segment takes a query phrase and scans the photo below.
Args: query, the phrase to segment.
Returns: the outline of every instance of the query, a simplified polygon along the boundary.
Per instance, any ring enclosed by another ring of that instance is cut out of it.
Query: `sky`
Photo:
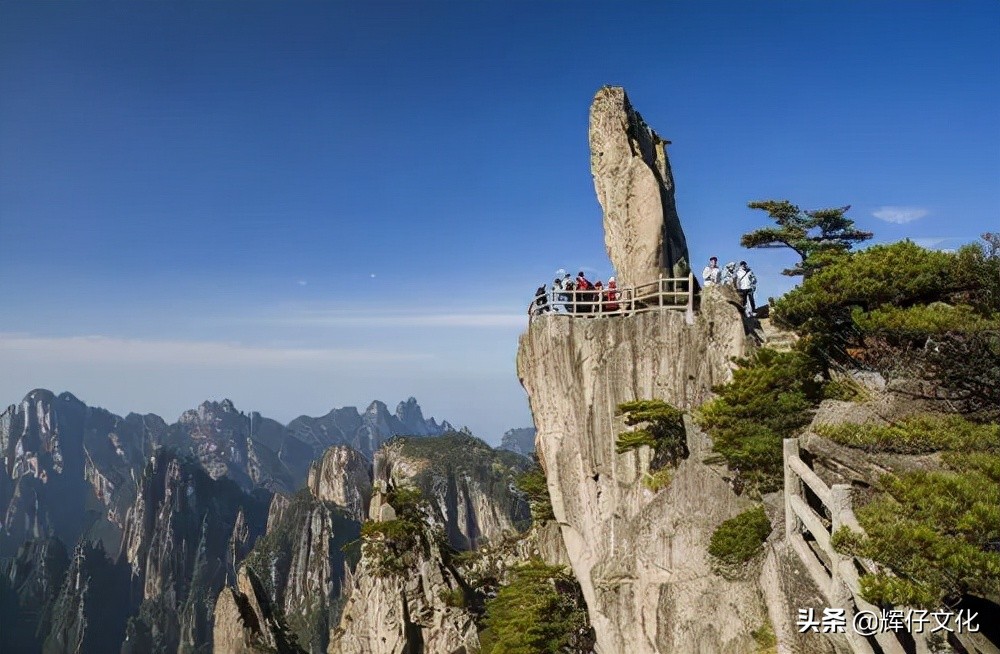
[[[496,443],[504,429],[531,424],[527,400],[514,371],[517,341],[533,291],[562,268],[605,279],[612,274],[590,171],[587,135],[589,102],[602,84],[622,85],[647,122],[668,140],[679,212],[696,270],[710,257],[749,261],[759,278],[758,304],[791,288],[796,280],[779,275],[795,259],[786,251],[740,249],[739,235],[766,223],[765,214],[746,208],[751,200],[788,199],[805,209],[852,205],[848,215],[883,243],[909,237],[926,247],[952,248],[1000,227],[1000,7],[997,2],[398,2],[0,2],[0,404],[16,403],[33,387],[70,391],[88,403],[120,413],[154,411],[170,421],[205,400],[226,398],[281,421],[381,399],[391,405],[415,395],[427,415],[446,419]]]

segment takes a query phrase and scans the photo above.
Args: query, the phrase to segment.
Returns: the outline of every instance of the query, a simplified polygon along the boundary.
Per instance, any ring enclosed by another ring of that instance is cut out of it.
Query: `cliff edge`
[[[644,481],[650,470],[651,450],[645,447],[618,455],[615,445],[617,435],[628,429],[615,409],[625,401],[659,398],[685,411],[695,408],[711,396],[711,387],[731,380],[734,357],[744,356],[750,346],[735,291],[712,286],[703,292],[699,309],[693,320],[674,310],[592,319],[554,315],[535,317],[520,339],[517,361],[518,376],[527,393],[537,431],[536,448],[573,571],[580,583],[597,637],[597,652],[742,652],[756,649],[751,633],[766,621],[766,611],[755,579],[728,580],[713,573],[706,548],[717,525],[746,509],[751,502],[733,493],[724,468],[711,463],[711,441],[688,420],[686,426],[688,456],[672,472],[670,484],[653,492]],[[673,183],[662,140],[638,117],[621,88],[606,87],[597,93],[591,111],[590,137],[595,184],[603,208],[608,252],[626,286],[664,275],[687,274],[687,248],[673,202]]]

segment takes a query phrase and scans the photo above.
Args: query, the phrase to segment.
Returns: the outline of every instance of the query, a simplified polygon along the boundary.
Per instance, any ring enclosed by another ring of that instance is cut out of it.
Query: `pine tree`
[[[805,211],[785,200],[748,202],[748,208],[767,211],[771,219],[777,223],[777,227],[763,228],[744,234],[741,239],[741,246],[748,248],[768,248],[789,247],[803,259],[793,267],[783,271],[784,275],[808,277],[811,273],[827,264],[838,255],[850,250],[854,243],[872,239],[873,233],[855,229],[854,221],[844,216],[851,206],[810,211]]]

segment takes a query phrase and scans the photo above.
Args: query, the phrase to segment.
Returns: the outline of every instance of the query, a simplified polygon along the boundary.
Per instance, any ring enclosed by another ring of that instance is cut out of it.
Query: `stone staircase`
[[[782,329],[773,324],[770,318],[763,318],[758,320],[758,328],[754,331],[762,347],[766,347],[780,351],[790,351],[799,339],[798,335],[793,332]]]

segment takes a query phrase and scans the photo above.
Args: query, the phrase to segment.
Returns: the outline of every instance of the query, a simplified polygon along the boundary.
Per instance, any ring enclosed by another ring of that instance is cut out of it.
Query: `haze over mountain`
[[[459,548],[469,549],[486,537],[500,539],[505,531],[523,530],[528,506],[512,485],[513,475],[531,465],[527,458],[494,450],[468,433],[456,433],[448,421],[426,418],[414,397],[398,403],[394,411],[377,399],[360,412],[356,407],[335,408],[320,417],[300,416],[285,426],[256,412],[241,412],[231,400],[205,401],[170,424],[155,414],[121,416],[83,403],[72,394],[36,389],[0,414],[0,650],[16,652],[106,652],[201,651],[220,633],[219,651],[241,639],[247,601],[277,607],[312,651],[324,650],[339,616],[347,555],[341,548],[357,540],[372,492],[373,463],[389,441],[401,471],[425,470],[418,478]],[[267,641],[285,643],[279,651],[300,652],[281,626]],[[226,629],[237,629],[236,641],[227,640]],[[402,437],[428,446],[403,446]]]

